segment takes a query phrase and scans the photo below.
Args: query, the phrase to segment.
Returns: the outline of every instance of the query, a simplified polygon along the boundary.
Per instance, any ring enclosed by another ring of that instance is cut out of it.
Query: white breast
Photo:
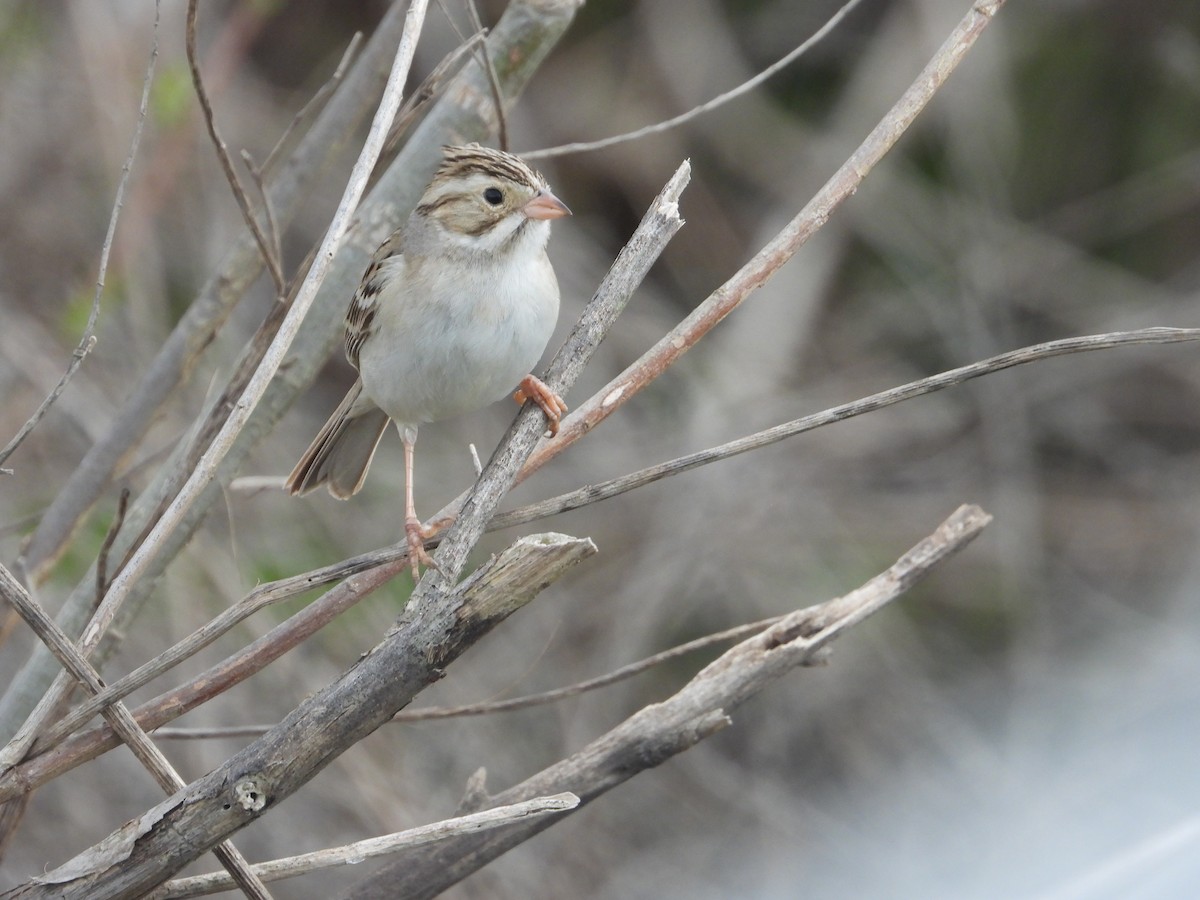
[[[538,362],[555,327],[560,296],[553,270],[540,248],[534,253],[515,254],[500,264],[448,265],[444,259],[424,259],[414,266],[397,261],[404,271],[380,295],[380,309],[375,321],[378,328],[363,346],[359,361],[365,392],[398,423],[417,425],[478,409],[506,396]]]

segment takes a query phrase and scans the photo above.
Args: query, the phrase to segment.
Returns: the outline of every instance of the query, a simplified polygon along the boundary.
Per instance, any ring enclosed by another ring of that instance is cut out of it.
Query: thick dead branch
[[[490,799],[492,804],[506,804],[567,789],[580,797],[583,805],[641,772],[658,765],[730,724],[729,712],[786,673],[809,662],[834,639],[901,595],[941,562],[968,544],[992,518],[976,506],[963,506],[887,570],[854,592],[823,604],[796,611],[763,632],[735,646],[697,674],[688,684],[667,700],[646,707],[574,755]],[[466,837],[405,855],[356,885],[345,897],[360,900],[404,897],[409,900],[433,897],[551,824],[545,822],[520,825],[492,835]]]
[[[216,843],[270,810],[304,784],[348,748],[386,722],[421,689],[442,676],[445,665],[581,560],[596,552],[590,540],[548,534],[524,538],[485,565],[437,606],[409,607],[384,640],[333,683],[310,697],[270,732],[216,769],[60,868],[22,886],[20,897],[138,897],[155,887]]]

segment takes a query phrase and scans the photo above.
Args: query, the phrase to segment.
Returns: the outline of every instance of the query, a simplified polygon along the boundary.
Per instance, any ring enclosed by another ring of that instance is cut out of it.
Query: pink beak
[[[523,206],[522,210],[529,219],[551,220],[572,214],[567,206],[550,192],[546,190],[540,192]]]

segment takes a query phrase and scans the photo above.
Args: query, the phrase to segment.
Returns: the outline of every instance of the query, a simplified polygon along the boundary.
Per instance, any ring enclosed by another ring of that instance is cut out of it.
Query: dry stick
[[[113,581],[104,600],[83,633],[78,645],[85,656],[93,650],[127,595],[148,566],[161,539],[177,526],[189,507],[214,477],[217,466],[250,416],[282,362],[308,310],[340,244],[383,143],[399,104],[428,1],[413,0],[407,13],[404,31],[379,108],[343,195],[315,259],[266,355],[221,429],[166,511]],[[48,713],[56,707],[69,689],[69,680],[60,674],[11,743],[0,752],[0,771],[17,762],[24,755]]]
[[[494,515],[486,526],[488,531],[521,525],[605,500],[657,481],[841,421],[942,390],[1006,369],[1070,354],[1137,345],[1153,345],[1200,340],[1200,329],[1156,327],[1131,331],[1074,337],[1028,346],[902,385],[628,474]],[[264,608],[324,584],[333,583],[379,566],[407,560],[407,544],[398,543],[285,579],[261,585],[197,631],[76,707],[38,739],[36,751],[53,747],[95,715],[104,704],[128,695],[200,650],[240,622]],[[314,632],[306,628],[276,635],[278,642],[270,644],[271,656],[261,662],[262,666]],[[326,623],[333,616],[319,615],[311,608],[305,613]],[[431,539],[427,546],[435,547],[438,539]],[[403,712],[402,719],[417,714]],[[212,682],[210,673],[201,680]]]
[[[98,674],[74,646],[68,637],[20,585],[7,568],[0,564],[0,595],[20,613],[30,627],[81,685],[94,693],[101,689],[102,683]],[[106,708],[103,713],[107,721],[169,796],[187,785],[134,720],[127,707],[119,703]],[[270,894],[257,876],[251,871],[248,863],[230,842],[224,841],[214,848],[214,852],[233,880],[248,897],[269,900]]]
[[[186,17],[186,54],[195,92],[199,101],[207,130],[226,178],[234,195],[245,222],[256,242],[275,287],[277,298],[285,294],[286,283],[279,254],[263,232],[238,177],[227,148],[217,129],[213,109],[202,79],[196,52],[196,38],[197,0],[189,0]]]
[[[150,90],[153,83],[158,53],[158,31],[161,0],[156,0],[151,53],[143,80],[141,98],[133,138],[122,168],[105,238],[101,250],[98,274],[91,307],[82,337],[62,378],[18,432],[0,452],[1,467],[33,430],[62,393],[96,343],[95,332],[111,249],[115,238],[116,229],[147,115]],[[0,467],[0,474],[12,474],[11,470]]]
[[[703,103],[680,115],[627,133],[587,142],[578,142],[536,150],[526,151],[521,154],[525,159],[541,159],[597,150],[660,133],[683,124],[749,92],[789,65],[831,33],[862,0],[848,0],[820,29],[779,60],[740,85]]]
[[[730,712],[789,671],[817,660],[829,643],[907,591],[936,566],[971,542],[992,518],[977,506],[963,506],[885,571],[861,587],[837,599],[791,613],[765,631],[737,645],[702,670],[673,696],[645,707],[578,752],[508,790],[487,799],[488,804],[507,804],[564,790],[577,794],[584,805],[635,775],[660,764],[730,724]],[[410,900],[434,896],[553,822],[523,824],[484,836],[459,838],[403,855],[341,896],[355,900],[382,897],[403,897]]]
[[[461,835],[476,833],[573,809],[579,804],[579,798],[567,792],[451,818],[435,823],[352,843],[348,845],[260,863],[253,866],[253,872],[265,881],[285,879],[339,866],[356,865],[368,859],[390,854]],[[231,889],[230,878],[222,872],[171,880],[150,895],[149,900],[179,900]]]
[[[253,157],[248,150],[242,149],[240,155],[253,181],[262,205],[266,229],[266,237],[269,242],[271,254],[277,265],[282,258],[282,241],[280,231],[269,196],[266,185],[263,169],[257,165]],[[280,292],[279,297],[282,298],[286,292]]]
[[[107,574],[109,552],[124,521],[131,490],[126,486],[120,493],[117,512],[98,554],[96,569],[96,604],[101,603],[108,584]]]
[[[486,73],[489,87],[493,98],[497,120],[497,140],[500,150],[507,152],[509,148],[507,121],[502,92],[500,88],[499,79],[486,44],[482,44],[478,52],[481,63]],[[473,26],[477,32],[482,32],[484,29],[475,0],[469,0],[466,4]]]
[[[333,73],[303,105],[295,114],[265,159],[260,169],[260,174],[264,177],[272,172],[275,164],[286,148],[290,146],[292,137],[299,129],[321,112],[345,76],[363,41],[363,34],[360,30],[353,35]]]
[[[402,138],[419,115],[438,94],[448,86],[450,77],[458,72],[457,67],[470,52],[487,37],[485,33],[477,31],[445,55],[408,99],[397,115],[381,156],[381,168],[389,164],[396,153]]]
[[[454,591],[440,611],[425,607],[434,616],[405,613],[380,644],[329,685],[309,697],[270,732],[182,790],[57,869],[21,886],[22,896],[66,898],[104,896],[139,897],[160,884],[206,850],[262,815],[268,814],[338,756],[381,725],[416,692],[442,676],[445,667],[475,641],[596,550],[592,541],[552,533],[524,538],[487,563]]]
[[[775,616],[710,634],[665,650],[597,677],[548,691],[501,700],[447,707],[433,707],[400,711],[391,719],[394,724],[515,711],[556,702],[626,680],[649,669],[693,652],[759,632],[779,621],[783,616]],[[201,728],[161,728],[153,732],[158,739],[184,739],[188,740],[257,735],[266,731],[271,725],[237,726]]]

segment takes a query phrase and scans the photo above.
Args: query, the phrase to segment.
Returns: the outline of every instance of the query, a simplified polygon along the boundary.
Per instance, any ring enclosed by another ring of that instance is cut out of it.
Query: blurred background
[[[449,892],[452,897],[1183,897],[1200,885],[1200,375],[1196,346],[1182,343],[1066,357],[986,378],[657,484],[536,526],[593,538],[601,551],[468,653],[417,705],[455,704],[540,691],[597,675],[688,639],[843,594],[884,568],[965,501],[996,516],[986,534],[892,607],[837,641],[828,667],[797,671],[733,714],[734,726],[575,814]],[[1012,1],[896,149],[792,262],[649,390],[513,494],[512,506],[598,481],[1003,351],[1054,338],[1159,325],[1199,326],[1200,150],[1200,7],[1182,0]],[[799,210],[888,109],[968,9],[967,0],[864,0],[831,37],[755,92],[656,137],[538,163],[575,216],[557,224],[550,249],[564,292],[563,336],[651,199],[684,157],[694,169],[681,209],[687,221],[567,401],[577,406],[723,282]],[[57,380],[84,326],[113,194],[134,125],[154,14],[149,0],[102,3],[13,0],[0,10],[0,337],[0,434],[6,442]],[[109,271],[95,354],[0,482],[0,556],[6,565],[230,245],[241,223],[200,122],[183,51],[184,2],[167,0],[149,119]],[[589,0],[508,121],[513,151],[609,136],[679,114],[750,77],[802,42],[840,6],[825,0]],[[440,819],[452,813],[472,772],[483,765],[496,792],[576,750],[638,709],[675,691],[715,650],[571,701],[512,714],[383,728],[235,841],[252,861],[303,852]],[[198,626],[257,584],[395,541],[403,486],[399,441],[388,437],[364,491],[350,503],[231,490],[172,568],[110,669],[120,675]],[[227,144],[263,158],[360,29],[371,32],[384,2],[209,2],[200,15],[205,72]],[[2,867],[7,888],[85,848],[160,799],[152,782],[122,750],[39,789]],[[273,722],[379,641],[412,585],[406,575],[250,681],[177,725]],[[53,610],[95,558],[124,484],[138,491],[224,379],[273,299],[265,281],[252,291],[40,589]],[[507,404],[421,430],[417,508],[430,515],[471,482],[470,441],[487,457],[514,414]],[[353,376],[338,353],[241,474],[284,476]],[[286,237],[290,266],[322,235],[353,158],[349,154],[313,194]],[[462,0],[431,7],[413,78],[427,74],[470,25]],[[164,743],[185,778],[208,772],[248,739]],[[294,612],[308,597],[255,616],[181,671],[196,673]],[[271,887],[279,898],[325,898],[362,877],[367,865]],[[13,677],[32,643],[20,627],[0,647],[0,684]],[[489,552],[536,528],[489,536]],[[483,2],[482,19],[494,23],[504,3]]]

